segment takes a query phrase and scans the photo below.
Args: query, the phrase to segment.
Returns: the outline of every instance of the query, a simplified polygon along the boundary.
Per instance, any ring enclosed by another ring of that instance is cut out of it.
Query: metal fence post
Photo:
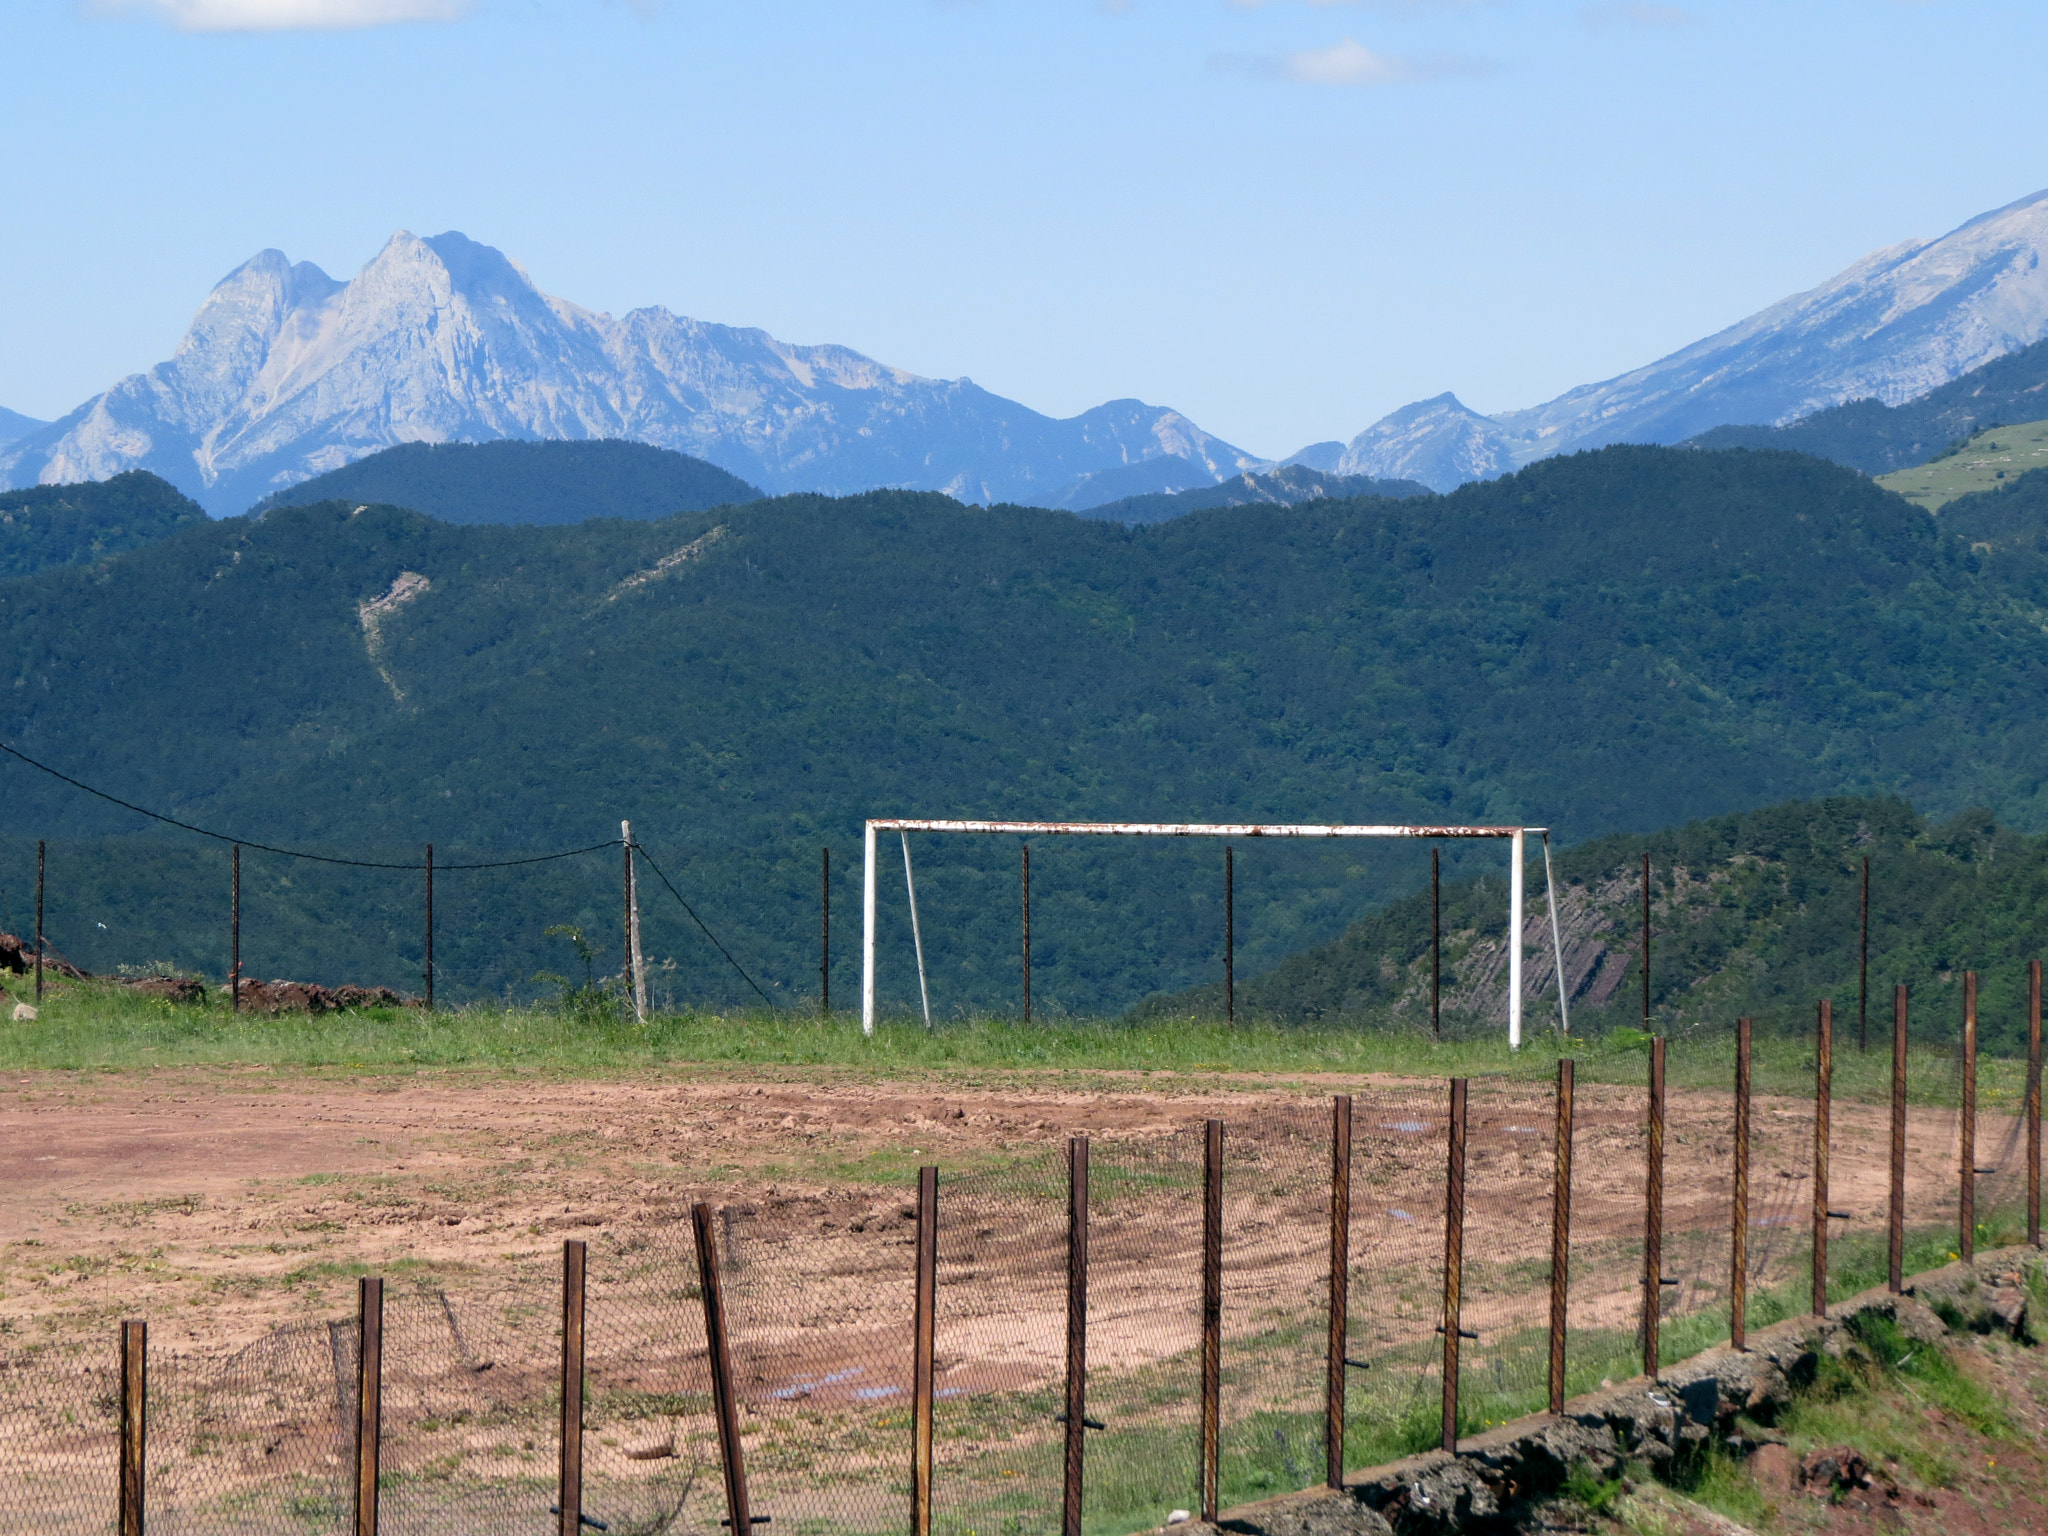
[[[2029,962],[2029,1016],[2028,1059],[2025,1106],[2027,1163],[2027,1243],[2040,1248],[2041,1163],[2042,1013],[2042,964],[2038,958]]]
[[[1234,857],[1232,845],[1226,843],[1224,848],[1225,856],[1225,971],[1226,1023],[1234,1023]]]
[[[1434,845],[1431,849],[1432,867],[1431,908],[1432,919],[1431,940],[1431,1025],[1433,1038],[1440,1038],[1441,934],[1441,913],[1440,848]]]
[[[821,1000],[820,1011],[822,1017],[829,1017],[831,1012],[830,993],[830,860],[829,847],[821,847]]]
[[[1212,1523],[1217,1519],[1220,1443],[1221,1297],[1222,1199],[1224,1125],[1220,1118],[1205,1121],[1205,1181],[1202,1271],[1202,1377],[1201,1390],[1202,1520]]]
[[[1964,1262],[1974,1262],[1975,1154],[1977,1081],[1977,973],[1966,970],[1964,978],[1963,1052],[1960,1119],[1959,1218],[1959,1253]]]
[[[1030,1023],[1032,1015],[1031,981],[1032,983],[1030,860],[1029,846],[1027,842],[1021,846],[1022,943],[1022,975],[1023,1023]]]
[[[1813,1317],[1826,1317],[1830,1180],[1829,1160],[1831,1121],[1832,1023],[1831,1000],[1823,999],[1817,1005],[1813,1173],[1811,1309]]]
[[[1342,1488],[1347,1387],[1350,1189],[1353,1099],[1349,1094],[1333,1096],[1332,1120],[1328,1345],[1325,1428],[1326,1450],[1326,1483],[1332,1488]]]
[[[1441,1445],[1446,1452],[1455,1453],[1457,1447],[1462,1300],[1462,1274],[1467,1116],[1467,1079],[1451,1079],[1447,1155],[1447,1191],[1441,1333],[1443,1337]]]
[[[560,1381],[558,1529],[562,1536],[580,1536],[582,1517],[585,1321],[587,1246],[582,1240],[564,1241]]]
[[[1660,1331],[1663,1279],[1661,1271],[1661,1244],[1663,1224],[1663,1165],[1664,1161],[1666,1042],[1660,1035],[1650,1041],[1649,1088],[1641,1339],[1644,1376],[1653,1381],[1658,1377],[1660,1362]]]
[[[1890,1120],[1890,1172],[1888,1207],[1888,1288],[1892,1294],[1903,1294],[1904,1221],[1906,1156],[1906,1100],[1908,1057],[1908,992],[1905,984],[1896,984],[1894,994]]]
[[[119,1496],[119,1536],[144,1536],[145,1524],[146,1409],[147,1401],[147,1324],[143,1321],[124,1321],[121,1327],[121,1377]]]
[[[232,850],[231,896],[231,954],[230,977],[231,1011],[239,1011],[239,983],[241,971],[240,941],[241,887],[241,844],[234,843]]]
[[[359,1279],[357,1406],[354,1503],[354,1536],[377,1536],[379,1521],[379,1479],[381,1444],[381,1377],[383,1305],[383,1279],[366,1277]]]
[[[1646,850],[1641,857],[1641,926],[1642,976],[1641,983],[1643,1028],[1648,1031],[1651,1019],[1651,891],[1650,880],[1651,874],[1650,855]]]
[[[37,864],[35,910],[35,957],[34,992],[36,1004],[40,1007],[44,996],[44,964],[43,959],[45,944],[44,906],[46,859],[46,842],[39,839],[37,845]]]
[[[1548,1379],[1550,1412],[1562,1413],[1565,1399],[1566,1337],[1568,1314],[1569,1240],[1572,1174],[1575,1062],[1568,1056],[1558,1061],[1555,1093],[1554,1163],[1551,1258]]]
[[[936,1275],[937,1167],[928,1165],[919,1169],[913,1341],[913,1436],[911,1536],[930,1536],[932,1521]]]
[[[435,1005],[434,912],[434,867],[433,844],[425,844],[425,917],[424,964],[425,1004],[428,1011],[433,1011]]]
[[[1751,1077],[1752,1021],[1745,1016],[1737,1020],[1731,1220],[1730,1322],[1732,1348],[1746,1350],[1747,1272],[1747,1234],[1749,1223],[1751,1115]]]
[[[697,1202],[692,1211],[723,1478],[730,1529],[735,1533],[746,1533],[755,1522],[750,1509],[741,1437],[711,1209],[707,1203]]]
[[[1862,861],[1862,875],[1859,968],[1858,1054],[1867,1052],[1868,945],[1869,928],[1870,861],[1866,854]]]
[[[1078,1136],[1069,1140],[1069,1197],[1068,1270],[1062,1521],[1063,1536],[1082,1536],[1086,1411],[1086,1344],[1088,1245],[1088,1138]]]

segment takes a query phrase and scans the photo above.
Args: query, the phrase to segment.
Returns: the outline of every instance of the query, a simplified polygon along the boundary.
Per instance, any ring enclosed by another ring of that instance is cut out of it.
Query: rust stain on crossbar
[[[1329,824],[1236,824],[956,820],[940,819],[870,819],[865,825],[874,830],[1046,835],[1065,834],[1127,836],[1360,838],[1511,838],[1520,833],[1543,833],[1549,829],[1538,827],[1401,824],[1371,825]]]

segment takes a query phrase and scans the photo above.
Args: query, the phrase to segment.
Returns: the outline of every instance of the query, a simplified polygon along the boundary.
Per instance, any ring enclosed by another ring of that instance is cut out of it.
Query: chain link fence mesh
[[[752,1507],[790,1535],[901,1531],[910,1507],[916,1195],[905,1186],[785,1193],[714,1208]],[[1048,1536],[1059,1527],[1063,1473],[1068,1191],[1065,1149],[1009,1151],[998,1165],[940,1180],[936,1268],[934,1529],[948,1536]],[[508,1261],[506,1272],[392,1278],[385,1288],[381,1529],[397,1536],[509,1536],[553,1529],[559,1457],[561,1278],[551,1265]],[[1137,1531],[1200,1507],[1204,1131],[1195,1119],[1168,1134],[1096,1138],[1091,1148],[1086,1507],[1091,1532]],[[1225,1508],[1323,1478],[1332,1122],[1328,1099],[1230,1116],[1224,1134],[1219,1487]],[[149,1527],[178,1536],[338,1536],[352,1528],[357,1321],[341,1315],[279,1327],[223,1358],[151,1357],[148,1471]],[[680,1219],[593,1237],[588,1258],[584,1512],[615,1536],[718,1536],[725,1508],[693,1228]],[[1347,1466],[1372,1466],[1439,1442],[1448,1091],[1440,1084],[1369,1086],[1353,1094],[1346,1425]],[[1547,1398],[1555,1093],[1551,1082],[1479,1079],[1469,1097],[1459,1429],[1466,1434],[1542,1408]],[[111,1327],[104,1349],[26,1349],[0,1359],[0,1528],[100,1536],[116,1529],[119,1402],[118,1351]],[[1577,1088],[1566,1392],[1576,1394],[1640,1372],[1648,1097],[1642,1085]],[[1666,1364],[1728,1335],[1733,1095],[1692,1087],[1668,1099],[1660,1334]],[[1759,1095],[1753,1104],[1747,1278],[1752,1329],[1810,1304],[1813,1107],[1810,1098]],[[1890,1119],[1883,1103],[1837,1103],[1832,1131],[1830,1287],[1838,1296],[1884,1279]],[[1944,1262],[1955,1248],[1960,1140],[1954,1081],[1919,1081],[1908,1123],[1908,1272]],[[1977,1125],[1979,1245],[2016,1240],[2025,1214],[2024,1129],[2012,1105],[1989,1105]],[[1758,1041],[1763,1052],[1805,1053],[1800,1041]]]

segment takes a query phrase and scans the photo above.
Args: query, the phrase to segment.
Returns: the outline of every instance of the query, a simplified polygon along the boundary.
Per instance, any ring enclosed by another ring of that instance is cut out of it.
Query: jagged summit
[[[1170,479],[1209,484],[1260,463],[1168,409],[1124,399],[1057,421],[961,380],[930,380],[834,345],[794,346],[766,334],[642,307],[617,319],[543,293],[513,259],[456,231],[423,239],[401,229],[349,282],[267,249],[230,273],[207,298],[172,358],[0,449],[0,484],[55,483],[147,467],[218,513],[234,512],[275,491],[402,441],[627,438],[691,453],[771,491],[810,489],[840,493],[887,485],[944,491],[962,498],[1090,505],[1084,477],[1171,457]]]

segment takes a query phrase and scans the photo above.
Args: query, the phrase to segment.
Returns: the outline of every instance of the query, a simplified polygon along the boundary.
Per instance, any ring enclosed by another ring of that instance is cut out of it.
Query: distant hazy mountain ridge
[[[257,255],[213,290],[171,360],[125,380],[56,422],[0,449],[0,484],[62,483],[146,467],[221,514],[393,444],[525,438],[627,438],[686,452],[767,489],[843,492],[884,485],[939,490],[969,501],[1060,501],[1084,475],[1167,456],[1215,481],[1260,462],[1167,409],[1122,399],[1058,421],[960,380],[925,379],[837,346],[792,346],[758,331],[718,325],[647,307],[616,319],[543,294],[514,261],[455,232],[425,240],[402,231],[350,282],[270,250]],[[1099,500],[1164,485],[1110,489]]]
[[[1618,442],[1677,443],[1732,422],[1781,425],[1846,402],[1870,399],[1892,407],[1911,401],[1988,362],[2048,337],[2048,190],[1975,218],[1940,239],[1908,241],[1873,253],[1828,281],[1640,369],[1570,391],[1541,406],[1482,417],[1446,394],[1399,410],[1354,437],[1337,467],[1344,473],[1413,478],[1442,491],[1463,480],[1488,478],[1553,454]]]

